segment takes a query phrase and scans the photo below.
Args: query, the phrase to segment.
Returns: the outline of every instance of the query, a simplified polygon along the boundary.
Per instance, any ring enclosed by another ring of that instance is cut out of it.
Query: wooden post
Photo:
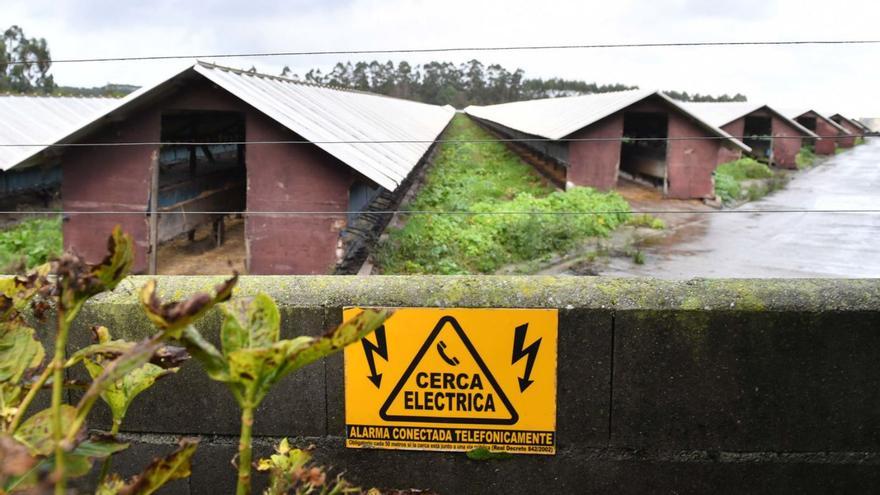
[[[158,240],[158,202],[159,180],[159,150],[154,150],[151,156],[150,170],[151,176],[150,185],[149,208],[149,248],[148,272],[151,276],[157,274]]]

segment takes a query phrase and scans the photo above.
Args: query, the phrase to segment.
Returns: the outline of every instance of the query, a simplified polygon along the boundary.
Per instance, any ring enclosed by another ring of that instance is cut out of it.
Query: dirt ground
[[[159,246],[158,256],[158,273],[165,275],[226,275],[236,270],[241,274],[246,274],[245,263],[246,254],[244,228],[244,219],[226,217],[226,234],[224,243],[216,248],[211,225],[204,225],[196,230],[195,241],[189,241],[186,235],[180,236]]]

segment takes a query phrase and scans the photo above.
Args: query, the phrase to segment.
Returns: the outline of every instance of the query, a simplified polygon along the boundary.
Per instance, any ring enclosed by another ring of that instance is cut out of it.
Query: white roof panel
[[[746,102],[687,102],[682,104],[687,109],[716,127],[721,127],[756,111],[766,107],[769,111],[778,116],[790,125],[802,132],[807,136],[815,138],[817,135],[794,120],[773,107],[762,103]]]
[[[104,112],[119,103],[120,99],[91,97],[85,98],[75,97],[27,96],[0,96],[0,145],[25,144],[43,144],[56,142],[99,116]],[[0,146],[0,170],[6,170],[24,161],[45,148],[37,147]]]
[[[561,139],[604,118],[653,95],[659,96],[698,122],[712,134],[727,138],[737,146],[745,150],[750,148],[721,129],[705,121],[659,91],[647,90],[631,90],[570,97],[549,98],[484,106],[470,106],[465,109],[466,113],[475,117],[491,121],[521,132],[553,140]]]

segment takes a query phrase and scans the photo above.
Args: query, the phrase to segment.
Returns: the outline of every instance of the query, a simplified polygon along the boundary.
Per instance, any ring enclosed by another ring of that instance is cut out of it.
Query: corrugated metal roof
[[[430,146],[431,142],[405,143],[323,143],[320,141],[434,141],[456,112],[451,106],[443,107],[361,92],[336,89],[300,83],[278,77],[266,76],[204,64],[196,64],[194,70],[292,131],[313,142],[318,146],[385,188],[393,191],[418,163]]]
[[[782,119],[793,127],[804,133],[805,136],[816,138],[816,134],[798,123],[793,119],[785,115],[775,108],[765,104],[750,102],[689,102],[681,104],[686,108],[716,127],[721,127],[761,109],[765,108]]]
[[[111,98],[96,98],[27,96],[0,96],[0,144],[33,144],[54,143],[92,120],[119,103],[119,99]],[[0,151],[0,170],[6,170],[26,160],[44,148],[26,147],[11,147],[1,146]]]
[[[735,145],[750,152],[750,148],[724,131],[702,119],[659,91],[647,90],[632,90],[570,97],[550,98],[483,106],[468,106],[465,112],[478,118],[488,120],[525,133],[554,140],[563,138],[625,108],[654,95],[658,96],[698,122],[711,134],[728,138]]]
[[[384,188],[394,190],[409,175],[456,112],[450,105],[444,107],[362,92],[307,84],[280,77],[264,75],[198,62],[157,83],[140,89],[88,120],[82,121],[79,126],[46,142],[71,142],[104,117],[159,93],[159,89],[171,81],[187,74],[199,74],[300,136],[319,147]],[[35,142],[35,136],[20,137],[18,142]],[[43,150],[31,148],[31,155]]]
[[[832,115],[829,117],[833,120],[836,118],[843,120],[847,122],[858,129],[862,129],[863,128],[861,124],[857,121],[855,119],[851,119],[842,115],[843,114],[837,113]]]
[[[837,123],[833,121],[830,117],[811,108],[806,108],[802,107],[800,108],[786,108],[781,110],[785,115],[792,119],[795,119],[809,112],[813,112],[821,118],[840,131],[848,135],[851,133]]]

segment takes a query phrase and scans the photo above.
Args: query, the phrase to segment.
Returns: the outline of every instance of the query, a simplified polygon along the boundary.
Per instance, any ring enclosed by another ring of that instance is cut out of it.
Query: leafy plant
[[[65,354],[71,325],[88,299],[104,291],[111,290],[126,276],[133,262],[132,240],[116,228],[108,241],[108,257],[92,266],[73,254],[66,254],[26,275],[0,280],[0,380],[2,430],[0,435],[4,457],[12,456],[15,468],[2,472],[0,491],[7,492],[38,486],[45,488],[54,487],[55,494],[65,493],[68,479],[84,475],[90,471],[94,460],[105,459],[129,446],[110,437],[96,437],[87,435],[86,420],[96,400],[101,398],[108,402],[114,417],[114,433],[135,396],[152,384],[157,376],[170,372],[185,358],[184,351],[163,345],[168,335],[160,333],[139,343],[111,340],[108,329],[97,328],[98,342],[79,351],[67,358]],[[42,320],[51,308],[55,315],[54,353],[49,363],[44,363],[45,349],[35,337],[35,331],[26,325],[23,313],[30,306],[36,318]],[[63,403],[64,370],[83,362],[93,379],[76,405]],[[51,408],[26,416],[39,390],[51,384]]]
[[[283,495],[290,494],[303,495],[307,494],[326,495],[337,495],[347,493],[361,493],[360,489],[351,485],[339,475],[332,479],[328,479],[326,469],[313,465],[311,453],[306,450],[291,448],[285,437],[275,448],[276,453],[265,459],[260,459],[257,465],[257,470],[269,473],[269,485],[263,495]]]
[[[366,310],[321,337],[300,336],[292,339],[280,339],[280,313],[274,301],[264,294],[232,301],[219,305],[224,317],[221,329],[221,349],[219,350],[200,335],[185,315],[197,315],[215,304],[228,299],[227,293],[231,286],[219,287],[214,298],[198,297],[179,303],[161,303],[156,294],[155,282],[146,285],[141,292],[142,305],[150,318],[158,326],[174,333],[185,346],[191,355],[198,360],[210,378],[226,384],[241,409],[241,432],[239,442],[237,495],[249,494],[251,489],[252,435],[254,412],[270,390],[281,378],[362,338],[376,329],[391,315],[390,311]]]
[[[0,273],[13,273],[45,263],[51,258],[59,256],[62,251],[62,234],[60,217],[26,220],[0,232]]]
[[[768,185],[751,185],[744,192],[742,182],[747,180],[766,179],[774,179],[776,176],[770,167],[751,158],[743,158],[722,164],[717,167],[715,173],[715,188],[716,196],[724,203],[732,203],[743,199],[756,200],[777,187]]]
[[[176,372],[180,364],[192,354],[212,379],[226,383],[242,410],[237,493],[249,494],[252,463],[251,435],[255,410],[274,384],[287,375],[364,337],[383,323],[391,313],[387,311],[366,310],[321,337],[302,336],[291,339],[280,339],[280,314],[273,300],[265,294],[230,301],[238,277],[236,275],[216,286],[212,294],[199,293],[179,302],[161,302],[153,279],[140,290],[140,303],[157,332],[136,343],[113,338],[107,327],[93,328],[95,343],[66,356],[70,327],[88,299],[104,291],[113,290],[126,275],[133,264],[132,239],[116,228],[108,241],[108,257],[94,266],[69,253],[25,276],[0,279],[0,448],[0,494],[38,486],[42,491],[53,487],[56,494],[66,493],[67,480],[88,474],[96,459],[104,459],[97,494],[151,494],[169,481],[190,475],[190,462],[198,441],[184,438],[178,450],[150,465],[144,472],[128,481],[109,473],[110,457],[129,446],[114,439],[134,399],[159,379]],[[37,319],[44,319],[51,309],[55,317],[55,351],[48,363],[44,363],[46,353],[33,328],[27,326],[22,313],[30,308]],[[76,404],[63,403],[64,370],[82,364],[92,379]],[[201,336],[192,324],[217,305],[223,313],[220,351]],[[110,436],[88,436],[86,420],[99,398],[108,404],[113,420]],[[41,389],[49,384],[52,391],[52,407],[28,416],[27,411]],[[333,489],[325,493],[340,493],[348,487],[340,479],[322,486]],[[182,343],[184,347],[171,346],[169,342]]]

